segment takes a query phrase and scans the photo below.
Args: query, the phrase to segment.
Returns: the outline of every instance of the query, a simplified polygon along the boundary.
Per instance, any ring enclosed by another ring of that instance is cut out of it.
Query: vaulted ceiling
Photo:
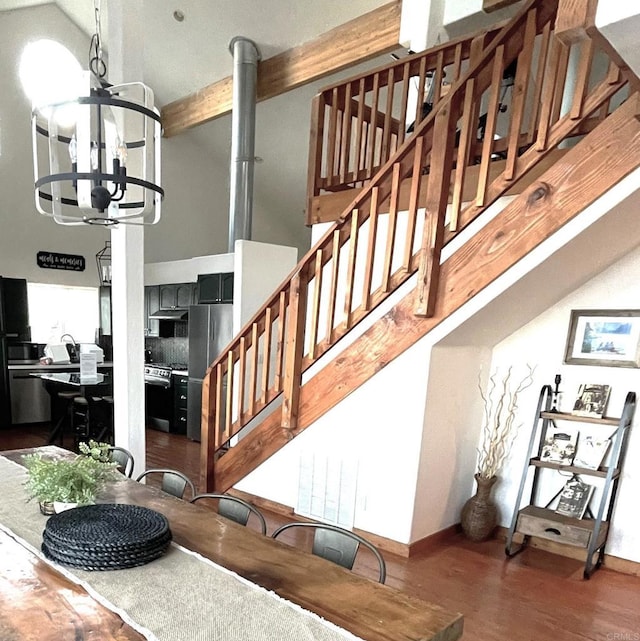
[[[153,88],[159,108],[231,76],[233,60],[228,48],[231,38],[239,35],[252,39],[258,46],[263,60],[308,43],[347,22],[387,4],[389,0],[356,0],[346,3],[341,0],[272,0],[260,2],[253,0],[171,0],[143,0],[144,44],[144,81]],[[308,233],[303,224],[303,217],[311,99],[318,89],[339,76],[333,75],[315,81],[277,98],[260,103],[257,113],[256,153],[263,161],[256,169],[256,198],[265,198],[271,209],[295,226],[298,246],[302,249],[308,244]],[[229,166],[230,119],[228,115],[193,130],[200,145],[204,145],[218,164]],[[56,0],[55,4],[89,36],[95,31],[94,0]],[[14,10],[45,3],[40,0],[0,0],[0,11]],[[339,74],[350,75],[361,68],[374,66],[389,60],[386,53]],[[103,39],[109,28],[108,0],[101,1]],[[181,12],[183,20],[176,19],[174,12]],[[364,38],[373,34],[363,33]]]

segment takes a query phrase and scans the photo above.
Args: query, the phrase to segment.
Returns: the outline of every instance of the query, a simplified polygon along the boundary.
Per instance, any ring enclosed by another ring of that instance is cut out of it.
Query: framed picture
[[[572,310],[565,354],[565,363],[570,364],[640,368],[640,310]]]
[[[598,384],[581,384],[579,388],[572,412],[574,415],[597,418],[603,418],[610,394],[610,386]]]

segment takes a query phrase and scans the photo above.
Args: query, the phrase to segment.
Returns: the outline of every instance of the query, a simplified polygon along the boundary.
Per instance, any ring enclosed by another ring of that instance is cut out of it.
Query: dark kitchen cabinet
[[[184,283],[176,286],[177,289],[176,294],[176,303],[178,308],[187,308],[196,303],[196,283]]]
[[[159,285],[160,309],[164,310],[179,309],[186,309],[191,305],[195,303],[195,293],[196,283],[182,283],[178,284]]]
[[[231,303],[233,300],[234,274],[228,273],[202,274],[198,276],[197,289],[197,304]]]
[[[159,286],[145,286],[144,290],[145,294],[145,305],[146,327],[146,336],[153,337],[159,337],[159,320],[149,317],[154,313],[160,310],[160,290]]]
[[[29,321],[27,287],[27,283],[26,279],[9,278],[1,277],[0,288],[0,315],[2,315],[2,319],[0,319],[0,332],[4,332],[8,338],[21,341],[31,341],[31,335]]]
[[[183,375],[174,375],[173,378],[174,403],[173,432],[180,434],[186,434],[187,424],[187,409],[188,387],[188,377]]]

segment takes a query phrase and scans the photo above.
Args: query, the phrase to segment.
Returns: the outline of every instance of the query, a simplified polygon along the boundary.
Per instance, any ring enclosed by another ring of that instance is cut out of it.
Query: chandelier
[[[32,112],[32,127],[36,207],[39,213],[53,218],[56,223],[66,225],[156,224],[159,220],[164,192],[160,185],[160,153],[161,125],[159,112],[154,106],[153,92],[141,82],[111,85],[106,81],[107,69],[103,56],[100,22],[100,0],[94,0],[96,32],[91,38],[89,71],[82,72],[81,94],[72,99],[44,104],[34,104]]]

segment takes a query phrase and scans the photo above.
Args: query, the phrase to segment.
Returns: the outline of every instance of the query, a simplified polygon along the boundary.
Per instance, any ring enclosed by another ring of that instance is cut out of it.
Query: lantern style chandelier
[[[36,207],[39,213],[53,218],[57,224],[68,225],[156,224],[160,219],[163,190],[160,185],[160,155],[161,125],[159,112],[154,106],[153,91],[141,82],[111,85],[106,81],[107,69],[103,55],[100,20],[100,0],[94,0],[95,32],[91,40],[89,70],[82,72],[81,95],[65,100],[33,105],[32,128]]]

